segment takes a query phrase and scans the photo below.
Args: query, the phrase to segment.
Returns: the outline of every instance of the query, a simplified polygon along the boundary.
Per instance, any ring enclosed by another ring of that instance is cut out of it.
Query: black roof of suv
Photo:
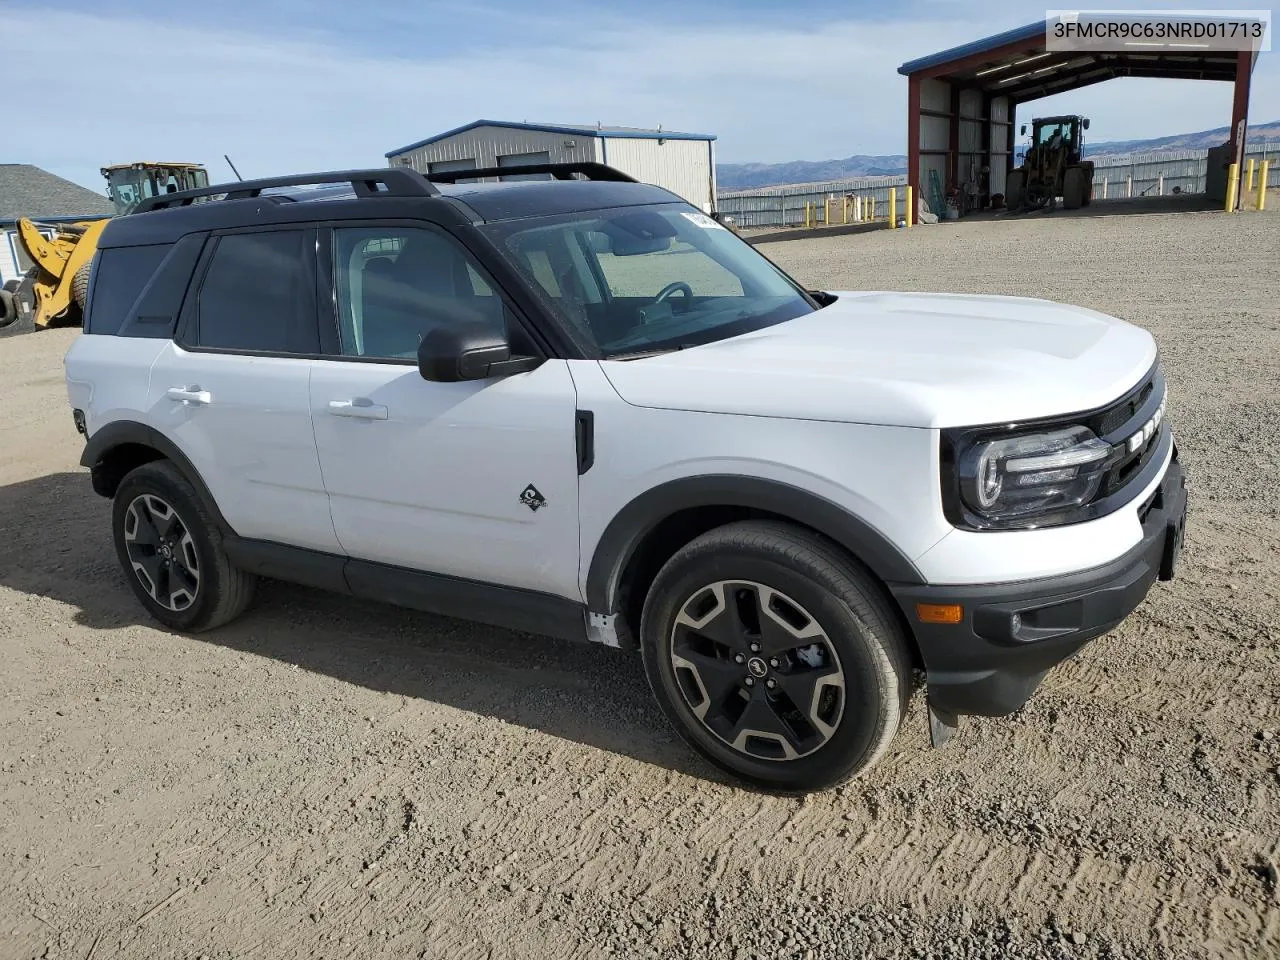
[[[148,198],[129,215],[113,220],[104,231],[99,247],[130,246],[145,243],[172,243],[188,233],[242,227],[249,221],[264,223],[303,223],[317,220],[424,214],[423,205],[428,205],[433,221],[463,225],[572,213],[604,208],[662,203],[687,203],[681,197],[663,188],[639,182],[610,166],[589,162],[478,169],[425,175],[405,168],[337,171],[222,184]],[[462,179],[550,174],[553,179],[474,183],[456,183]],[[322,211],[312,204],[324,202]]]

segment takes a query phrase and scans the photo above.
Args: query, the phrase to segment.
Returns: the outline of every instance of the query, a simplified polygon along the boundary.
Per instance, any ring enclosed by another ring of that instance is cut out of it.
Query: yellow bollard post
[[[1260,164],[1259,177],[1257,187],[1257,191],[1256,206],[1259,211],[1265,210],[1266,194],[1268,184],[1269,170],[1269,159],[1263,159]]]
[[[890,229],[896,229],[897,225],[896,208],[897,210],[896,193],[896,188],[892,187],[889,190],[888,204],[889,208],[889,223]]]
[[[1255,158],[1249,158],[1246,167],[1246,190],[1251,191],[1254,189],[1255,171]]]
[[[909,183],[906,187],[906,193],[905,198],[906,202],[905,225],[908,229],[913,226],[914,219],[913,200],[913,186]]]
[[[1107,199],[1108,189],[1108,178],[1104,176],[1102,184],[1102,199]]]
[[[1229,165],[1228,172],[1228,182],[1224,208],[1227,213],[1235,212],[1240,182],[1240,174],[1239,165],[1233,162]]]
[[[811,228],[811,205],[809,201],[805,201],[805,228]]]
[[[869,211],[866,215],[866,219],[873,221],[875,217],[874,213],[875,207],[875,198],[873,197],[868,198],[869,207]]]

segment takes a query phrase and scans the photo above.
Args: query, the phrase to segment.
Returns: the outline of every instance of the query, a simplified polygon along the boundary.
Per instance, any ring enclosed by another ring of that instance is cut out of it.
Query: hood
[[[1093,310],[1032,298],[939,294],[838,292],[838,301],[816,312],[759,331],[684,350],[636,360],[601,362],[606,375],[623,400],[638,406],[718,413],[932,428],[1013,422],[1085,411],[1109,404],[1135,385],[1156,361],[1154,338],[1143,329]]]

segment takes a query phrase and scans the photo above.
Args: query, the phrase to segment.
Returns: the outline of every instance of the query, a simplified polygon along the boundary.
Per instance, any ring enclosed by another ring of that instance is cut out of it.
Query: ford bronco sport
[[[870,767],[894,736],[920,676],[935,744],[952,735],[960,715],[1005,715],[1020,708],[1050,669],[1129,616],[1157,579],[1173,578],[1187,503],[1155,342],[1145,330],[1094,311],[1021,297],[807,291],[742,239],[675,195],[594,163],[424,175],[403,168],[330,173],[216,186],[156,198],[106,226],[94,264],[84,329],[65,356],[67,390],[95,492],[113,499],[113,543],[130,586],[153,618],[179,632],[213,629],[244,612],[260,575],[543,635],[638,650],[660,707],[691,747],[740,780],[783,793],[825,788]],[[457,182],[518,174],[518,182]]]

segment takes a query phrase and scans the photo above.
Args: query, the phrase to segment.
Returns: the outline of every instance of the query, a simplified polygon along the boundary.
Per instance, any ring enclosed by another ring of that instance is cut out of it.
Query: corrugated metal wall
[[[1004,96],[992,97],[990,105],[991,131],[989,148],[990,152],[990,190],[992,194],[1004,194],[1006,186],[1006,173],[1009,149],[1009,125],[1013,122],[1010,114],[1008,98]]]
[[[710,141],[700,140],[665,140],[605,138],[604,143],[604,162],[644,182],[658,185],[670,190],[706,212],[713,210],[713,192]]]
[[[407,158],[412,169],[425,173],[429,172],[429,163],[441,161],[473,161],[476,167],[497,167],[499,156],[547,151],[552,162],[600,161],[598,141],[595,137],[488,126],[482,126],[389,158],[391,165],[399,165],[400,159]]]
[[[500,156],[546,152],[553,163],[588,161],[604,162],[642,181],[664,187],[704,210],[713,210],[714,192],[712,141],[702,140],[619,138],[544,132],[493,126],[482,126],[389,158],[390,165],[398,165],[407,158],[412,169],[427,174],[432,163],[472,161],[478,167],[498,166]]]

